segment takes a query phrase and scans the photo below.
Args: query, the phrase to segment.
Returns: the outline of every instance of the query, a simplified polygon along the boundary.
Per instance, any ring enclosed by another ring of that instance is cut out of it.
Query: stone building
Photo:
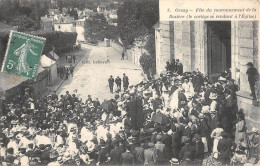
[[[253,125],[260,128],[259,118],[260,114],[259,101],[253,101],[249,94],[250,94],[250,89],[246,73],[247,69],[246,62],[252,62],[259,72],[260,71],[260,67],[258,51],[258,40],[259,36],[258,31],[258,22],[250,21],[172,21],[166,22],[159,22],[154,26],[156,42],[156,62],[157,74],[164,70],[166,62],[172,59],[179,59],[182,63],[185,71],[190,71],[199,70],[213,82],[217,80],[218,76],[225,70],[230,68],[232,72],[232,77],[240,87],[238,94],[238,102],[239,108],[244,108],[249,129]],[[259,100],[260,85],[258,80],[257,95],[258,93],[257,99]]]

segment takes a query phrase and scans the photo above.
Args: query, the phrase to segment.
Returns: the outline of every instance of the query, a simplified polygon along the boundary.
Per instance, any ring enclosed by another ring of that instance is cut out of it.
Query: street
[[[115,79],[119,75],[121,80],[124,72],[129,78],[130,85],[134,85],[142,81],[143,77],[141,68],[136,66],[129,60],[121,60],[121,55],[118,51],[111,47],[87,46],[91,50],[90,55],[86,54],[75,68],[73,77],[70,76],[68,80],[65,81],[57,91],[57,94],[60,95],[65,94],[66,90],[73,94],[77,88],[77,92],[83,100],[86,100],[87,96],[91,95],[94,100],[97,96],[101,102],[105,99],[109,99],[115,96],[109,92],[108,83],[108,79],[112,74]],[[103,61],[107,61],[108,58],[111,63],[103,63]],[[98,61],[102,63],[94,63]],[[114,85],[114,89],[117,87]]]

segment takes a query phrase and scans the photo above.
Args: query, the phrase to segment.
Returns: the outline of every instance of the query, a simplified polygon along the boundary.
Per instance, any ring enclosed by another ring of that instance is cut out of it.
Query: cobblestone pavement
[[[101,102],[105,99],[109,99],[115,96],[109,92],[108,83],[108,79],[111,74],[115,79],[118,75],[122,78],[124,72],[129,78],[129,83],[133,85],[138,83],[143,80],[142,72],[141,68],[135,65],[129,60],[121,60],[121,54],[112,47],[105,47],[93,46],[88,58],[87,56],[83,57],[81,61],[77,66],[74,71],[74,76],[65,81],[62,85],[57,92],[58,95],[65,94],[66,90],[73,94],[77,88],[78,93],[84,102],[89,94],[93,99],[98,97]],[[105,63],[108,59],[111,63]],[[114,85],[115,90],[116,85]]]

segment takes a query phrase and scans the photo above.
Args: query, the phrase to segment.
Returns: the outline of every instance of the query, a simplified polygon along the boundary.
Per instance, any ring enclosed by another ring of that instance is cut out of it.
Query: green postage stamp
[[[13,74],[29,78],[35,78],[37,75],[38,68],[40,59],[45,42],[46,39],[43,38],[30,35],[19,32],[11,31],[5,56],[2,67],[2,72]]]

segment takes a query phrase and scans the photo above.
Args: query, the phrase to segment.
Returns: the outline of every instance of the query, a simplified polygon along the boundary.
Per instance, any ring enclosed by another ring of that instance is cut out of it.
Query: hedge
[[[77,37],[77,33],[75,32],[67,32],[49,31],[35,31],[31,32],[28,32],[33,35],[42,37],[46,38],[46,41],[45,46],[43,52],[43,54],[45,54],[49,52],[53,49],[53,45],[55,48],[55,52],[59,54],[60,53],[65,52],[71,50],[74,45],[75,45]]]
[[[67,32],[49,31],[34,31],[30,32],[26,32],[24,33],[31,34],[37,36],[46,38],[46,42],[43,50],[43,54],[45,54],[51,51],[52,51],[54,45],[55,51],[55,52],[61,55],[61,53],[68,51],[70,51],[75,44],[76,43],[77,33],[73,32]],[[6,48],[8,41],[9,36],[9,32],[0,32],[0,68],[2,64],[2,63],[5,53]]]

